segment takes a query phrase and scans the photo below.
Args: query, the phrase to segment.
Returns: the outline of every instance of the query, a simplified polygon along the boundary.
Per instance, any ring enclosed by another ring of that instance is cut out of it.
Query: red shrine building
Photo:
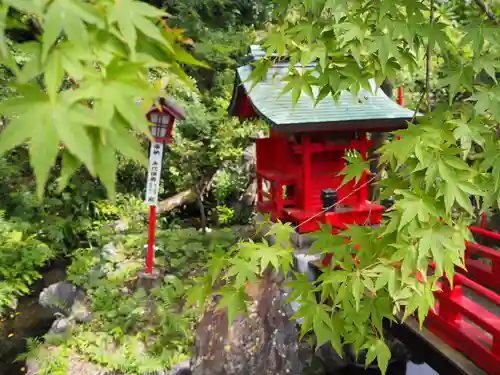
[[[291,93],[280,96],[286,83],[281,80],[288,74],[289,63],[281,60],[269,69],[266,79],[258,83],[252,89],[252,83],[249,79],[253,68],[251,64],[237,68],[236,80],[229,113],[242,119],[261,118],[270,125],[269,137],[256,139],[258,194],[257,211],[271,214],[273,219],[295,223],[300,233],[316,231],[319,223],[330,223],[335,228],[342,229],[347,224],[374,224],[380,222],[384,207],[369,200],[368,191],[368,171],[355,186],[354,180],[341,187],[343,176],[337,175],[345,166],[345,150],[357,150],[365,160],[372,145],[370,133],[391,131],[405,127],[414,114],[410,109],[403,108],[378,89],[375,95],[367,90],[361,90],[357,97],[348,92],[342,93],[337,103],[329,96],[315,106],[311,98],[303,94],[296,105],[292,105]],[[250,59],[255,62],[264,55],[264,50],[252,45]],[[313,63],[304,69],[314,69]],[[331,203],[339,202],[333,208]]]

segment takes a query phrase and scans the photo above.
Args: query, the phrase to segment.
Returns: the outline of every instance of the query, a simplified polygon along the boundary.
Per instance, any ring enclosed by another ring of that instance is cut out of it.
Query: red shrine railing
[[[453,289],[451,289],[450,284],[446,278],[441,284],[442,290],[434,293],[437,301],[434,311],[430,311],[425,323],[428,328],[450,346],[468,357],[489,374],[500,374],[500,297],[499,293],[500,289],[500,251],[494,248],[480,244],[467,242],[466,247],[466,265],[467,271],[457,268],[453,281]],[[490,241],[497,241],[500,245],[500,234],[484,229],[484,219],[481,227],[469,227],[477,240],[486,239]]]
[[[500,296],[495,293],[458,272],[454,277],[454,286],[451,290],[448,280],[442,283],[442,291],[435,292],[436,302],[435,311],[430,311],[425,323],[428,328],[451,347],[461,352],[482,368],[489,374],[498,374],[500,370],[500,317],[483,305],[491,304],[500,307]],[[476,298],[471,297],[475,294]]]
[[[465,255],[467,271],[457,267],[453,280],[453,290],[445,277],[440,284],[442,290],[435,292],[436,303],[434,310],[429,311],[425,324],[429,330],[439,337],[450,346],[471,359],[478,366],[489,374],[500,374],[500,271],[500,250],[482,244],[467,242]],[[500,248],[500,234],[486,229],[484,219],[480,227],[469,227],[477,241],[488,240],[488,245],[497,243]],[[333,253],[325,255],[322,261],[322,266],[327,266],[331,261]]]

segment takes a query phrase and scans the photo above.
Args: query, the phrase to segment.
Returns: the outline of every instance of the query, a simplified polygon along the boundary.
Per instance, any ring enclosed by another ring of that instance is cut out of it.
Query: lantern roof
[[[357,96],[347,91],[342,91],[337,103],[330,95],[315,105],[315,101],[303,92],[295,106],[293,104],[291,91],[285,94],[281,94],[288,81],[282,80],[289,74],[290,62],[285,60],[279,60],[267,71],[267,77],[252,88],[253,83],[250,79],[254,66],[250,64],[237,68],[236,79],[233,96],[229,110],[230,115],[246,118],[258,116],[264,119],[271,127],[285,132],[324,131],[388,131],[407,127],[407,122],[414,118],[414,111],[401,106],[387,96],[380,88],[376,87],[375,80],[370,80],[372,90],[361,89]],[[256,61],[262,58],[265,54],[259,46],[251,46],[251,60]],[[295,65],[296,70],[313,70],[316,66],[316,62],[305,66]],[[318,96],[318,87],[312,87],[314,96]]]
[[[184,109],[176,104],[172,99],[165,97],[159,97],[159,106],[153,106],[148,114],[155,112],[166,112],[178,120],[184,120],[186,116]]]

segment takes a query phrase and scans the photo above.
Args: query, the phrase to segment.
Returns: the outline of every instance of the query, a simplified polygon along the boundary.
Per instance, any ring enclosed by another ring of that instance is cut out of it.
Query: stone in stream
[[[77,294],[77,288],[70,283],[63,281],[51,285],[42,291],[39,296],[39,301],[40,305],[46,308],[61,312],[71,308],[73,304]]]
[[[191,375],[192,373],[190,369],[190,361],[188,360],[176,364],[173,366],[171,370],[166,373],[166,375]]]
[[[48,335],[53,335],[64,334],[71,330],[73,326],[73,321],[70,319],[65,317],[61,317],[54,321],[48,333]]]
[[[306,362],[300,354],[296,322],[290,319],[293,312],[291,308],[284,300],[284,294],[280,287],[270,275],[265,275],[258,284],[248,288],[248,293],[253,300],[250,304],[248,316],[238,316],[228,330],[228,318],[226,310],[215,308],[215,302],[208,308],[198,325],[195,332],[195,342],[191,364],[192,375],[233,375],[237,374],[254,375],[302,375]]]
[[[16,362],[15,360],[18,355],[26,351],[26,338],[40,336],[46,333],[55,319],[53,311],[43,307],[39,303],[39,294],[43,289],[57,282],[65,277],[64,266],[63,262],[54,261],[51,265],[43,270],[43,278],[36,281],[32,287],[33,293],[29,296],[20,297],[16,311],[6,316],[0,325],[0,375],[10,375],[18,373],[20,368],[24,366],[23,361]]]

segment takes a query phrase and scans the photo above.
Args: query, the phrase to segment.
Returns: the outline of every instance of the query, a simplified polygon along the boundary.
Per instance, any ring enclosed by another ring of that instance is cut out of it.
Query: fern
[[[38,369],[37,375],[65,375],[68,373],[69,363],[69,357],[70,351],[67,347],[63,346],[56,347],[52,346],[44,345],[43,341],[39,338],[29,338],[27,341],[27,352],[17,356],[16,361],[21,361],[30,360],[35,362]]]

